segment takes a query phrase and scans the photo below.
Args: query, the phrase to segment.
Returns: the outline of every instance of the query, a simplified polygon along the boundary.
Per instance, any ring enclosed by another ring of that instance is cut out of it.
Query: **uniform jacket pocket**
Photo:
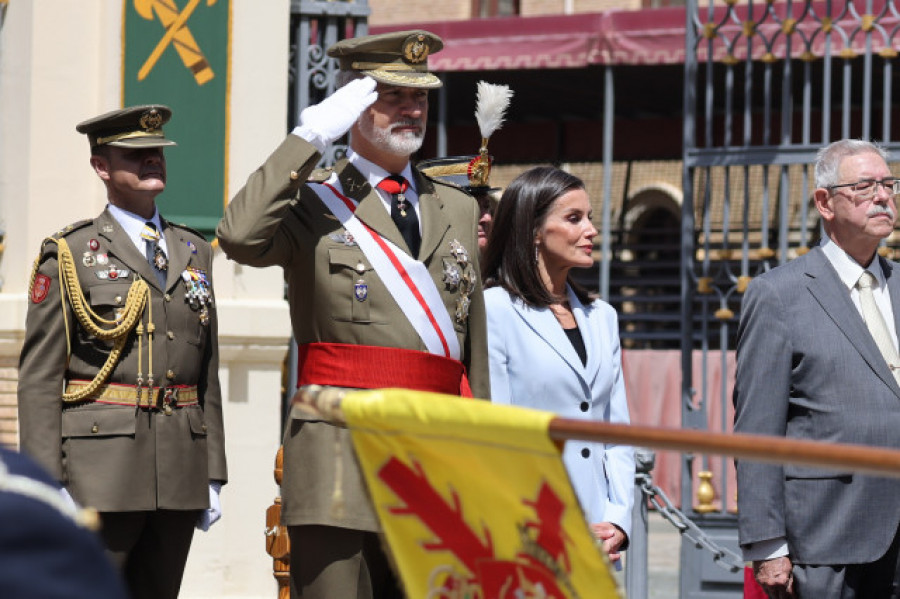
[[[78,438],[124,436],[134,436],[136,431],[136,420],[134,410],[120,407],[76,409],[65,410],[62,415],[62,437],[67,438]]]

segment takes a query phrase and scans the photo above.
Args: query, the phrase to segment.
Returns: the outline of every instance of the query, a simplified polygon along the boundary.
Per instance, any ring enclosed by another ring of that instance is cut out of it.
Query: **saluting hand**
[[[323,151],[327,145],[344,135],[353,125],[362,113],[377,100],[376,81],[370,77],[364,77],[350,82],[318,104],[305,108],[300,115],[300,126],[295,129],[294,133],[305,139]]]
[[[756,580],[772,599],[792,599],[796,597],[793,587],[792,562],[789,557],[785,556],[766,560],[753,561],[753,569]]]

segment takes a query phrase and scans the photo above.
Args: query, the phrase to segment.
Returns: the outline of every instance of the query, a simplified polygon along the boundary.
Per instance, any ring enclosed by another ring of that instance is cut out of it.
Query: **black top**
[[[586,365],[586,360],[587,358],[585,345],[583,339],[577,326],[570,329],[563,329],[575,350],[581,360],[583,365]]]

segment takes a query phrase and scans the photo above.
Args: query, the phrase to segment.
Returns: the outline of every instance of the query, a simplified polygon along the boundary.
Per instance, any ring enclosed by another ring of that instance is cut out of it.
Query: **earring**
[[[534,259],[537,264],[539,257],[539,248],[537,244],[535,244],[534,251]]]

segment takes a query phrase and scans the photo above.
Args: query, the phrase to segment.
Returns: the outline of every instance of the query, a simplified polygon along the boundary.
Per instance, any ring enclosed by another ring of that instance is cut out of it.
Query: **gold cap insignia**
[[[144,130],[151,131],[159,129],[163,123],[163,119],[158,110],[154,108],[144,113],[139,120],[139,124]]]
[[[426,60],[430,50],[426,36],[422,34],[415,34],[408,37],[404,42],[402,48],[402,52],[404,57],[409,63],[416,64],[420,63]]]

